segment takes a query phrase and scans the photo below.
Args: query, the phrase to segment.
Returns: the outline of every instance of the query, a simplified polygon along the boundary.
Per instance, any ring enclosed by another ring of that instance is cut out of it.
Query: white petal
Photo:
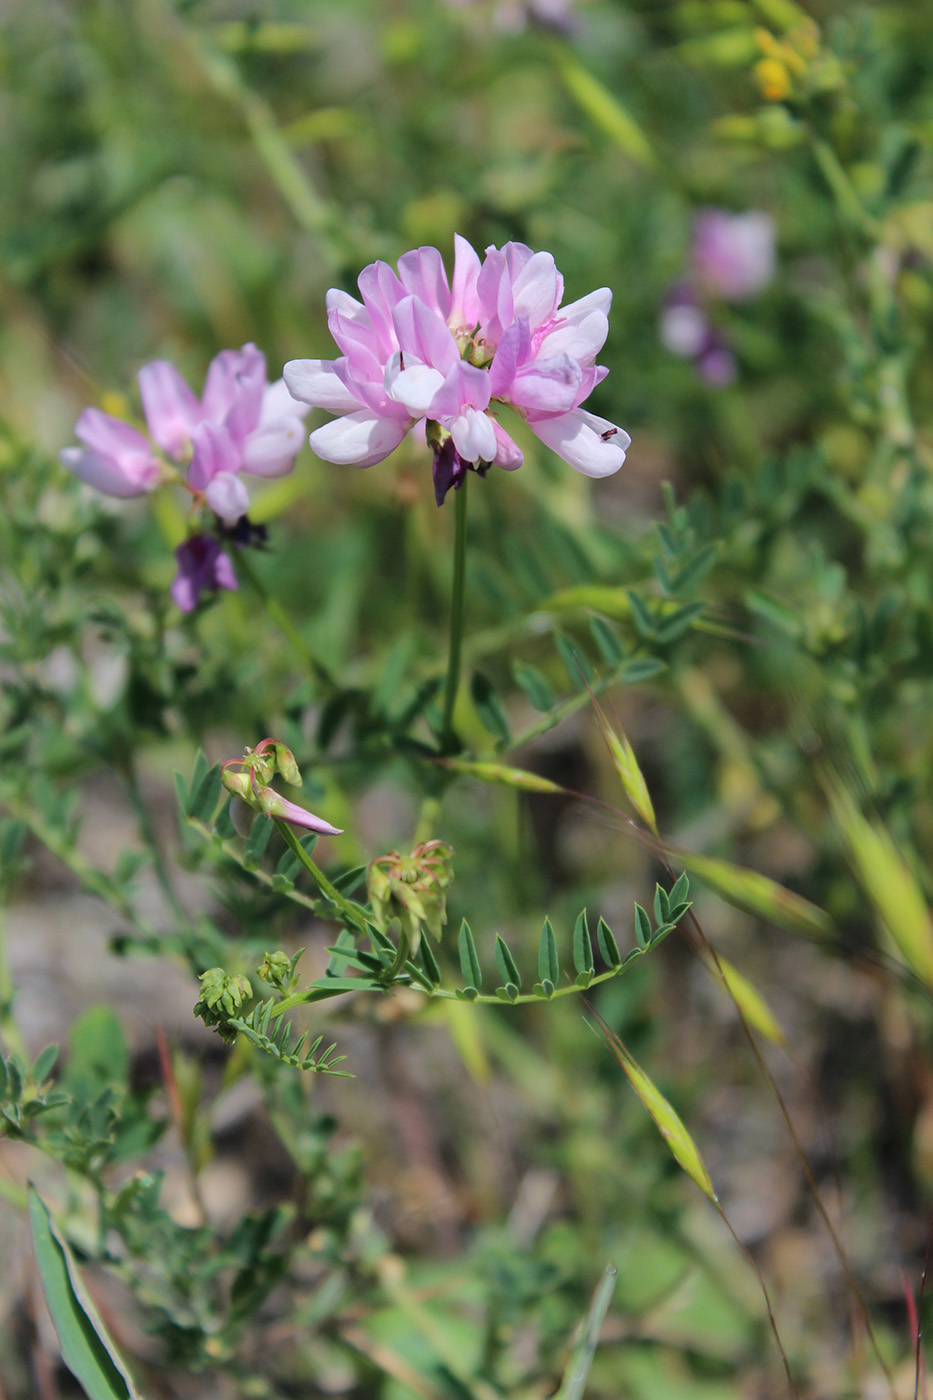
[[[279,420],[272,428],[254,434],[245,442],[242,454],[241,469],[251,474],[263,477],[276,477],[287,473],[291,468],[304,440],[304,426],[300,419],[292,417]]]
[[[485,413],[468,408],[464,413],[454,418],[448,426],[458,453],[465,462],[492,462],[495,458],[499,448],[492,420]]]
[[[542,356],[553,357],[564,353],[583,365],[591,364],[604,345],[608,332],[608,319],[604,312],[595,309],[564,324],[559,320],[554,330],[547,334],[542,341],[539,352]]]
[[[578,471],[590,477],[603,477],[612,474],[622,466],[631,439],[627,433],[613,424],[583,409],[576,409],[552,418],[529,420],[529,426],[536,436]]]
[[[445,384],[445,376],[438,370],[424,364],[412,362],[398,352],[389,360],[384,379],[384,387],[390,398],[403,405],[413,417],[419,417],[427,412],[437,392]],[[403,362],[406,368],[401,368]]]
[[[345,386],[333,368],[334,362],[320,359],[292,360],[286,364],[283,371],[285,387],[293,398],[334,413],[354,412],[359,406],[359,402]]]
[[[292,396],[283,378],[266,387],[263,397],[259,421],[257,427],[260,431],[275,425],[286,419],[303,418],[310,410],[307,402],[300,401]]]
[[[219,472],[209,483],[205,491],[205,499],[209,507],[228,525],[233,525],[247,512],[249,505],[248,493],[238,477],[228,472]]]
[[[321,459],[343,465],[370,466],[388,456],[400,443],[411,426],[410,419],[385,418],[363,410],[335,420],[314,431],[309,440],[312,448]]]

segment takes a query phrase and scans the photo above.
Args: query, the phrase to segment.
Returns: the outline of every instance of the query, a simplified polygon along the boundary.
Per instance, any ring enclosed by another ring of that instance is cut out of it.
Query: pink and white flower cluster
[[[238,350],[224,350],[211,361],[200,399],[170,362],[159,359],[142,367],[137,378],[149,435],[97,407],[84,409],[74,429],[83,446],[66,448],[59,454],[63,464],[91,486],[110,495],[129,498],[152,490],[163,482],[182,480],[197,504],[205,505],[230,532],[247,513],[250,499],[241,476],[275,477],[288,473],[301,446],[307,405],[292,399],[283,381],[267,383],[265,356],[251,343]],[[199,533],[176,550],[179,572],[171,591],[182,611],[192,611],[202,590],[237,587],[231,564],[215,538]]]
[[[285,382],[292,397],[340,416],[311,433],[310,443],[317,455],[331,462],[368,467],[387,457],[417,423],[424,421],[434,453],[434,481],[438,505],[451,487],[459,487],[468,468],[483,473],[491,464],[510,471],[522,465],[522,452],[496,418],[497,407],[507,405],[524,418],[535,435],[579,472],[596,478],[621,468],[630,439],[625,431],[580,407],[608,371],[594,362],[607,337],[611,292],[604,288],[562,308],[563,281],[552,256],[517,243],[488,248],[482,261],[467,240],[456,236],[453,276],[449,281],[439,250],[424,246],[400,258],[397,273],[383,261],[365,267],[358,280],[361,301],[335,288],[327,294],[328,322],[342,356],[333,360],[294,360],[284,367]]]

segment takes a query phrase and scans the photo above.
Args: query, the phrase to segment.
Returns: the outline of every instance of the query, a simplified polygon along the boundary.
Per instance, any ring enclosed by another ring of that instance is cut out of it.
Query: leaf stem
[[[345,919],[357,929],[365,933],[366,923],[364,911],[343,896],[327,878],[298,840],[288,823],[280,818],[273,818],[276,827],[282,837],[326,898],[338,908]]]
[[[450,619],[450,634],[441,741],[443,752],[451,752],[456,746],[456,737],[451,727],[460,677],[464,616],[467,525],[467,493],[469,472],[466,472],[459,488],[455,494],[455,534]]]

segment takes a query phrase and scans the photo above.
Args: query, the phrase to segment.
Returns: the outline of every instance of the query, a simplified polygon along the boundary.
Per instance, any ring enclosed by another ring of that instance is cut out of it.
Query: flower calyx
[[[367,873],[367,889],[375,924],[383,931],[392,919],[398,919],[413,955],[417,951],[423,927],[439,942],[446,919],[446,889],[453,877],[451,863],[455,852],[449,844],[439,839],[417,844],[407,855],[393,850],[371,861]]]
[[[221,779],[225,789],[255,811],[268,818],[283,820],[316,833],[330,835],[342,835],[342,830],[285,798],[270,785],[278,774],[289,786],[301,786],[301,776],[293,754],[287,746],[271,738],[266,738],[253,749],[247,747],[242,758],[229,760],[221,765]]]

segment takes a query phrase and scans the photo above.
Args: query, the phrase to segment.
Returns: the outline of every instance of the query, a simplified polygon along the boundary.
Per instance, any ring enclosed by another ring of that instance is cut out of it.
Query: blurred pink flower
[[[267,384],[265,356],[251,343],[238,350],[223,350],[210,364],[200,400],[172,364],[161,359],[142,366],[137,377],[149,437],[131,425],[95,408],[85,409],[74,429],[83,446],[62,449],[59,460],[80,478],[105,494],[126,497],[142,494],[183,474],[190,493],[216,516],[215,528],[228,540],[243,546],[262,538],[246,518],[250,500],[240,473],[271,478],[289,472],[302,443],[307,405],[292,399],[283,381]],[[217,537],[196,532],[175,551],[178,571],[170,590],[181,611],[193,611],[203,591],[237,588],[232,564]]]
[[[416,423],[425,420],[435,456],[435,488],[439,505],[451,486],[458,487],[467,468],[483,473],[493,464],[510,471],[523,463],[521,451],[495,417],[490,404],[507,404],[528,422],[530,429],[574,468],[590,476],[606,476],[621,467],[630,439],[624,431],[579,407],[607,371],[594,363],[607,335],[611,293],[605,288],[560,310],[564,284],[551,256],[515,243],[488,248],[482,263],[468,241],[456,236],[453,277],[449,283],[439,250],[426,247],[404,254],[395,273],[386,263],[373,263],[359,275],[361,302],[336,289],[327,294],[329,326],[342,355],[336,360],[297,360],[285,365],[285,381],[292,396],[339,416],[311,434],[311,448],[327,461],[367,467],[387,457]]]
[[[691,258],[695,277],[700,288],[708,294],[736,302],[750,299],[767,286],[774,276],[776,255],[776,232],[773,219],[766,212],[754,210],[739,215],[715,208],[707,208],[698,213],[694,221]]]
[[[152,490],[162,478],[160,463],[147,438],[138,430],[96,407],[83,410],[75,426],[75,434],[86,446],[64,448],[59,455],[62,463],[86,483],[107,494],[122,497],[132,497]]]

